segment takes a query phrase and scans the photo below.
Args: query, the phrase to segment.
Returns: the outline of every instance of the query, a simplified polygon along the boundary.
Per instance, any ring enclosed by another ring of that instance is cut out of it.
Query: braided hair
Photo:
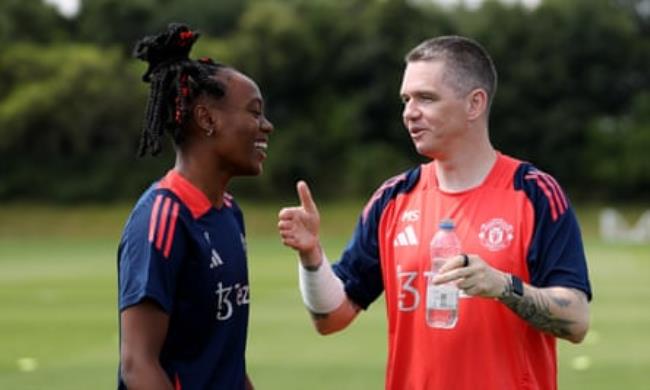
[[[173,23],[168,26],[167,30],[157,35],[147,36],[137,42],[132,56],[148,63],[148,68],[142,78],[144,82],[150,83],[150,89],[138,152],[139,157],[149,152],[154,156],[161,151],[161,139],[166,129],[169,132],[175,144],[180,145],[183,141],[185,135],[183,131],[190,116],[192,102],[199,95],[206,93],[216,98],[222,98],[225,93],[225,86],[214,78],[217,72],[226,67],[207,58],[196,60],[189,59],[189,52],[200,35],[198,32],[190,30],[186,25]]]

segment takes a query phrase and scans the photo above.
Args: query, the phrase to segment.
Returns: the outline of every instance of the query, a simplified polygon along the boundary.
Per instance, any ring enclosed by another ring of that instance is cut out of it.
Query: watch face
[[[521,279],[514,275],[512,275],[512,283],[513,293],[518,296],[520,296],[520,297],[524,295],[523,286]]]

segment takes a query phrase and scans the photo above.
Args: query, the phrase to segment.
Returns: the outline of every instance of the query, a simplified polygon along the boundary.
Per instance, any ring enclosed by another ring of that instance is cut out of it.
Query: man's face
[[[447,153],[451,144],[463,134],[467,126],[467,101],[447,82],[443,78],[446,63],[438,61],[418,61],[408,63],[404,72],[400,93],[401,98],[404,104],[403,113],[403,122],[408,131],[419,154],[433,159]]]

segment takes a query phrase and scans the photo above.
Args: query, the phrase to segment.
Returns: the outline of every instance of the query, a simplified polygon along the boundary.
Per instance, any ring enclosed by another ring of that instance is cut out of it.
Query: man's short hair
[[[490,107],[497,88],[497,73],[493,61],[482,45],[471,39],[459,36],[441,36],[426,40],[410,51],[405,58],[406,63],[421,61],[443,61],[445,65],[445,71],[444,80],[461,95],[465,95],[477,88],[484,89],[488,96],[488,107]]]

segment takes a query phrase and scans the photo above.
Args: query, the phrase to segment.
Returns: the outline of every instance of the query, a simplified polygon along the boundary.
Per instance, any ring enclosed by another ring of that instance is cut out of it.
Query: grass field
[[[0,207],[0,389],[115,389],[117,342],[115,252],[122,224],[128,213],[128,207],[101,207],[61,208],[16,205]],[[248,233],[252,303],[248,356],[249,372],[259,390],[288,389],[382,389],[383,383],[386,336],[383,302],[377,302],[345,332],[327,337],[319,336],[312,330],[308,316],[302,306],[296,284],[296,264],[293,254],[281,245],[275,233],[276,208],[244,204]],[[596,235],[596,212],[592,209],[581,210],[580,217],[583,226],[595,299],[592,305],[592,323],[589,335],[583,344],[576,345],[559,341],[560,389],[650,389],[650,245],[613,244],[601,242]],[[360,205],[351,203],[322,208],[324,245],[331,258],[336,257],[352,230]]]

